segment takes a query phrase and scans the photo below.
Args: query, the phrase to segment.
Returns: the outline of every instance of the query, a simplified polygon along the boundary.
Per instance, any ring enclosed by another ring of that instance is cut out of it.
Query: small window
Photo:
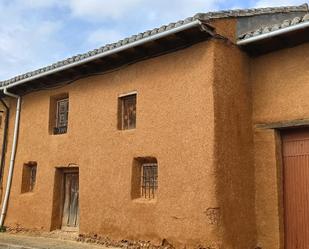
[[[141,191],[141,195],[142,197],[147,199],[151,199],[155,198],[157,189],[158,187],[158,180],[157,182],[158,174],[158,168],[156,163],[144,163],[146,164],[142,164],[142,178]]]
[[[119,116],[118,125],[119,129],[124,130],[132,129],[136,128],[136,94],[131,94],[119,98],[119,103],[118,118]]]
[[[134,199],[140,198],[147,199],[155,199],[157,194],[158,184],[158,166],[156,158],[152,157],[139,157],[134,159],[133,163],[132,176],[132,181],[131,198]]]
[[[50,128],[51,134],[55,134],[55,135],[59,134],[63,134],[67,133],[68,125],[69,104],[69,101],[68,94],[62,94],[51,98],[50,115]]]
[[[0,111],[0,129],[2,129],[3,117],[3,113],[4,112]]]
[[[24,164],[23,168],[22,177],[22,187],[21,191],[22,193],[31,192],[34,190],[36,182],[37,167],[37,163],[35,162],[30,162],[25,164]]]

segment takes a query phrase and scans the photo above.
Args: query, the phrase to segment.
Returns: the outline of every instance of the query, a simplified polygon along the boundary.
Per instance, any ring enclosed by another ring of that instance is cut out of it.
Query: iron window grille
[[[56,101],[56,124],[54,128],[54,134],[62,134],[67,133],[68,120],[69,104],[69,99],[67,98],[63,99],[61,99]]]
[[[24,165],[23,175],[22,192],[23,193],[27,192],[31,192],[34,190],[36,183],[37,167],[37,163],[35,162],[30,162]]]
[[[34,187],[35,187],[36,181],[37,166],[35,165],[30,165],[32,166],[27,166],[29,167],[30,175],[29,191],[29,192],[33,191]]]
[[[141,195],[143,198],[150,199],[154,199],[156,196],[157,191],[158,187],[158,168],[157,163],[145,163],[143,164],[142,165],[142,176],[141,191]]]
[[[120,122],[121,122],[120,127],[122,130],[132,129],[136,128],[136,94],[132,94],[130,95],[124,96],[120,98],[121,104],[121,108],[120,113],[121,117]]]

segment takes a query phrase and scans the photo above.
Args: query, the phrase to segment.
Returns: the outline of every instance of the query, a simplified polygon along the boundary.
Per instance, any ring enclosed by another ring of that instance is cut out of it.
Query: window
[[[155,199],[157,194],[158,184],[158,166],[156,158],[152,157],[139,157],[134,159],[133,163],[132,174],[132,181],[131,198],[134,199]]]
[[[63,134],[67,133],[68,123],[69,103],[69,99],[68,94],[62,94],[51,98],[50,115],[50,133],[55,135],[59,134]]]
[[[23,193],[27,192],[31,192],[34,190],[36,182],[37,167],[37,163],[35,162],[29,162],[25,164],[24,164],[23,168],[22,177],[22,187],[21,192]]]
[[[68,114],[69,102],[68,98],[64,99],[57,100],[57,104],[56,121],[56,126],[54,132],[56,134],[62,134],[67,132],[68,118]]]
[[[131,94],[119,98],[119,103],[118,118],[119,116],[118,125],[119,129],[123,130],[132,129],[136,128],[136,94]]]
[[[156,163],[144,163],[146,164],[142,164],[142,176],[141,193],[141,197],[148,199],[152,199],[155,198],[157,189],[158,187],[158,180],[157,182],[158,174],[158,168]]]
[[[0,129],[2,129],[3,117],[4,114],[3,113],[5,112],[1,111],[0,112]]]

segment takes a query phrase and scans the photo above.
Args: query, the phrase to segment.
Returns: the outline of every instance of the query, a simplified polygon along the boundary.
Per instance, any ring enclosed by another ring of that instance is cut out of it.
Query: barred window
[[[142,165],[142,176],[141,191],[141,195],[143,198],[150,199],[154,199],[156,196],[156,194],[158,186],[158,167],[156,163],[145,163],[143,164]]]
[[[123,130],[132,129],[136,128],[136,94],[129,94],[131,95],[124,96],[119,98],[119,102],[118,119],[118,125],[119,129]]]
[[[25,164],[24,164],[22,176],[22,187],[21,192],[23,193],[27,192],[31,192],[34,190],[36,183],[37,167],[37,163],[35,162],[30,162]]]
[[[68,121],[69,103],[69,99],[67,98],[63,99],[60,99],[56,101],[56,122],[54,130],[54,134],[63,134],[67,132]]]

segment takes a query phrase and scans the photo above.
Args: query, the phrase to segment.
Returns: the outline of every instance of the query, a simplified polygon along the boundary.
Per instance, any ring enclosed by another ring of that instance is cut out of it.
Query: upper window
[[[22,179],[22,187],[21,192],[23,193],[27,192],[31,192],[33,191],[36,184],[37,165],[37,163],[35,162],[31,162],[24,164],[23,168]]]
[[[55,133],[57,132],[60,133],[65,133],[67,132],[68,118],[69,104],[69,100],[70,99],[67,98],[63,99],[57,100],[57,108],[56,125],[56,129],[57,129]]]
[[[50,128],[52,134],[62,134],[67,133],[68,123],[69,103],[69,101],[68,94],[62,94],[62,95],[54,97],[51,98],[51,117],[50,115],[51,120],[50,125],[51,130]]]
[[[131,94],[119,98],[119,107],[118,114],[119,118],[118,123],[119,129],[123,130],[132,129],[136,128],[136,94]]]

